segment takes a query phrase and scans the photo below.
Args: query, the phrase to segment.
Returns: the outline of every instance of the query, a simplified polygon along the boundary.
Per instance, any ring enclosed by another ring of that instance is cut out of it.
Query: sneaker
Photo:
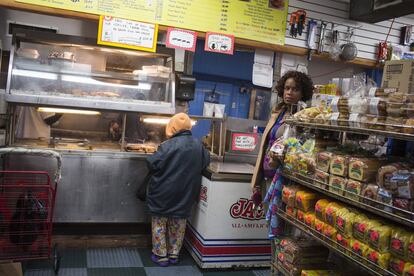
[[[169,265],[169,261],[167,257],[160,257],[154,254],[151,255],[151,260],[155,263],[159,265],[161,267],[167,267]]]

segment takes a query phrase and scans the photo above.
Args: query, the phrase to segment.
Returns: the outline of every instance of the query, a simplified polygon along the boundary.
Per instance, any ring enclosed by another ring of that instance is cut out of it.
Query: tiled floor
[[[178,276],[201,275],[216,276],[226,275],[249,276],[265,276],[270,275],[270,270],[266,269],[262,270],[242,270],[238,271],[226,270],[222,271],[212,270],[204,271],[199,269],[190,255],[183,249],[180,259],[181,260],[179,265],[162,268],[153,263],[150,258],[151,253],[150,249],[115,248],[117,249],[100,249],[78,250],[68,250],[60,251],[61,255],[61,263],[59,276],[137,276],[143,275],[156,276]],[[31,261],[25,265],[25,276],[54,276],[51,264],[47,261]]]

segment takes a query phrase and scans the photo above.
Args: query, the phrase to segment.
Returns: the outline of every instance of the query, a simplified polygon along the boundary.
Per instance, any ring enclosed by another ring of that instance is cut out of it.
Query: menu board
[[[288,0],[70,0],[15,0],[18,2],[76,11],[80,12],[111,16],[121,18],[165,25],[205,32],[215,32],[234,35],[236,37],[274,44],[284,44],[288,4]]]

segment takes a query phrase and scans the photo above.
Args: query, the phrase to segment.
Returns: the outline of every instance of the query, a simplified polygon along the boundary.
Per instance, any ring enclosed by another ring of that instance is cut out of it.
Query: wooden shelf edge
[[[0,7],[44,14],[49,15],[61,16],[68,18],[81,19],[91,21],[99,21],[99,15],[60,9],[16,2],[15,0],[0,0]],[[289,45],[278,45],[256,41],[240,38],[236,38],[235,41],[236,46],[244,48],[257,49],[265,49],[289,54],[302,56],[307,55],[308,49]],[[376,61],[362,58],[356,58],[355,60],[343,63],[357,65],[370,68],[378,68]],[[315,58],[333,61],[327,53],[322,54],[312,55],[312,58]],[[159,30],[163,32],[167,31],[168,26],[160,25]],[[198,37],[205,38],[205,32],[198,32]]]

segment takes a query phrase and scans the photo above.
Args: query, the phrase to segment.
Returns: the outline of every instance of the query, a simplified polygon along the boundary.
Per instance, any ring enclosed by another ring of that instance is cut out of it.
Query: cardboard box
[[[400,93],[410,94],[414,94],[414,60],[400,60],[396,61],[388,61],[385,63],[381,87],[386,88],[397,88]]]

